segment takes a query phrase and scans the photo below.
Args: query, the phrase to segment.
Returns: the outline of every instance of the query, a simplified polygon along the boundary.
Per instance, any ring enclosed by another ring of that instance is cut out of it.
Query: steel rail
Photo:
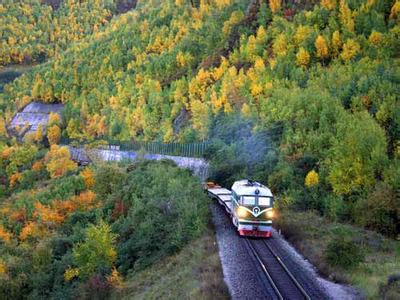
[[[273,256],[279,263],[282,267],[286,273],[291,279],[292,281],[307,300],[311,300],[311,298],[304,289],[298,281],[290,271],[279,256],[278,256],[268,243],[268,241],[264,240],[263,241],[267,248]]]
[[[244,238],[244,240],[248,247],[249,248],[259,264],[268,280],[274,291],[278,297],[278,299],[282,300],[284,299],[278,288],[273,280],[266,267],[262,260],[258,254],[254,247],[251,243],[247,238]]]

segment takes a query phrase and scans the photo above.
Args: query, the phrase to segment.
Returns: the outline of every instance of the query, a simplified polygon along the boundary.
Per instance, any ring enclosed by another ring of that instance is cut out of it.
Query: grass
[[[375,232],[369,231],[350,225],[331,222],[319,216],[313,212],[295,212],[286,210],[281,212],[276,223],[278,228],[281,229],[285,237],[310,261],[319,269],[323,276],[340,283],[348,283],[360,289],[365,295],[367,299],[375,299],[379,298],[392,299],[400,299],[400,274],[400,242],[385,237]],[[365,259],[356,268],[346,269],[329,265],[326,258],[326,249],[329,242],[340,236],[342,236],[352,240],[361,249],[365,255]]]
[[[161,261],[142,271],[136,273],[126,279],[123,287],[112,295],[111,299],[219,299],[229,299],[229,294],[223,279],[222,270],[219,257],[217,244],[212,229],[208,229],[202,237],[189,243],[184,249],[177,254],[166,258]]]

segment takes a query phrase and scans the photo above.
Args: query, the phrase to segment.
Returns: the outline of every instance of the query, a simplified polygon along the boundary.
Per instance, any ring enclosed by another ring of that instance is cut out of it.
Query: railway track
[[[263,272],[264,276],[273,289],[276,295],[275,296],[276,299],[311,299],[311,298],[290,271],[279,256],[275,252],[268,242],[268,240],[255,240],[246,238],[244,240]]]

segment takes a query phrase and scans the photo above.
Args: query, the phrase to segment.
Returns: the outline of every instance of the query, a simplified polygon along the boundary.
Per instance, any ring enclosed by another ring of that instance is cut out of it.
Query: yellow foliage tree
[[[60,147],[56,145],[51,145],[50,151],[46,154],[45,158],[46,168],[52,178],[58,177],[64,175],[66,172],[75,170],[77,167],[76,163],[71,160],[70,152],[67,147]]]
[[[257,71],[261,71],[265,70],[265,65],[263,59],[261,57],[257,57],[255,61],[254,67]]]
[[[37,162],[33,163],[32,168],[33,171],[38,171],[42,170],[44,166],[42,161],[35,161]]]
[[[29,237],[36,237],[40,235],[40,231],[41,231],[38,225],[34,222],[30,221],[31,222],[26,223],[24,227],[22,229],[19,236],[19,239],[23,241],[27,239]]]
[[[49,128],[48,127],[47,137],[50,145],[54,145],[59,143],[61,136],[61,130],[59,126],[58,125],[54,125]]]
[[[310,187],[318,185],[319,181],[319,177],[318,173],[314,170],[312,170],[306,175],[305,182],[305,186]]]
[[[50,112],[48,120],[48,126],[56,125],[60,125],[61,121],[60,115],[58,113]]]
[[[3,226],[3,225],[0,224],[0,239],[4,241],[3,242],[7,243],[11,240],[12,236],[12,234],[7,231]]]
[[[281,9],[281,0],[269,0],[269,5],[272,12],[275,13]]]
[[[328,45],[327,42],[323,36],[319,35],[316,39],[315,43],[316,51],[316,56],[319,58],[324,59],[328,57],[329,55]]]
[[[81,193],[77,196],[74,196],[71,200],[78,209],[85,211],[90,209],[96,207],[96,194],[93,192],[89,190],[90,191],[85,191]]]
[[[111,274],[107,276],[107,281],[111,286],[115,288],[119,288],[123,287],[123,279],[121,275],[119,273],[115,267],[113,267]]]
[[[198,100],[196,100],[191,103],[192,120],[193,128],[199,133],[199,137],[202,139],[206,138],[208,132],[209,120],[209,110],[206,104]]]
[[[400,14],[400,1],[396,0],[391,9],[390,18],[392,19],[396,19]]]
[[[42,142],[43,138],[43,126],[41,125],[39,125],[35,133],[35,137],[34,138],[37,143],[38,143]]]
[[[339,55],[342,44],[342,43],[339,31],[336,30],[333,34],[332,37],[332,52],[335,57],[337,57]]]
[[[221,9],[231,4],[231,0],[215,0],[215,2],[218,8]]]
[[[251,94],[255,97],[261,94],[263,90],[263,89],[262,85],[256,82],[253,82],[250,87],[250,90]]]
[[[19,181],[20,183],[21,177],[22,179],[22,174],[18,172],[15,173],[10,176],[10,187],[13,188]]]
[[[348,39],[344,45],[343,46],[343,50],[341,54],[341,58],[345,61],[348,62],[358,54],[360,50],[360,45],[353,39]]]
[[[297,65],[301,66],[305,68],[309,65],[310,59],[310,55],[307,50],[306,50],[302,47],[301,47],[296,55],[296,61]]]
[[[8,136],[6,128],[6,123],[3,117],[4,116],[0,116],[0,136],[6,137]]]
[[[295,34],[294,37],[293,37],[296,44],[296,45],[300,45],[312,31],[312,30],[310,27],[302,25],[298,26]]]
[[[256,40],[257,44],[261,44],[261,45],[265,43],[267,36],[267,34],[265,28],[262,26],[261,26],[257,29]]]
[[[376,46],[380,44],[382,40],[382,35],[381,33],[374,30],[370,35],[368,40],[369,40],[370,43]]]
[[[64,273],[64,280],[68,282],[69,280],[70,282],[73,278],[78,277],[79,277],[79,268],[73,268],[69,267]]]
[[[345,26],[349,31],[354,32],[354,21],[352,15],[352,13],[346,2],[346,0],[340,0],[339,10],[340,12],[340,18],[343,26]]]
[[[287,52],[287,43],[286,36],[283,34],[279,34],[275,40],[273,44],[273,50],[274,54],[278,57],[281,56],[285,56]]]
[[[90,189],[94,186],[95,182],[94,175],[93,171],[89,168],[85,168],[80,174],[83,178],[85,183],[86,188]]]
[[[321,0],[321,6],[329,10],[331,10],[335,9],[337,4],[336,0]]]
[[[34,203],[35,210],[33,214],[34,217],[39,219],[42,223],[49,225],[55,225],[60,224],[64,221],[64,217],[62,215],[58,213],[58,211],[51,208],[43,205],[39,202]]]
[[[5,263],[1,260],[0,261],[0,275],[2,275],[6,273],[7,271],[7,267]]]

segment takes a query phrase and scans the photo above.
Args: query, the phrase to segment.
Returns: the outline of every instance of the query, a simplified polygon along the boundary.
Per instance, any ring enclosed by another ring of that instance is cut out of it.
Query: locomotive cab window
[[[255,205],[255,197],[253,196],[242,196],[241,199],[241,204],[244,205]]]
[[[258,205],[263,206],[271,206],[271,198],[267,197],[259,197],[258,200]]]

